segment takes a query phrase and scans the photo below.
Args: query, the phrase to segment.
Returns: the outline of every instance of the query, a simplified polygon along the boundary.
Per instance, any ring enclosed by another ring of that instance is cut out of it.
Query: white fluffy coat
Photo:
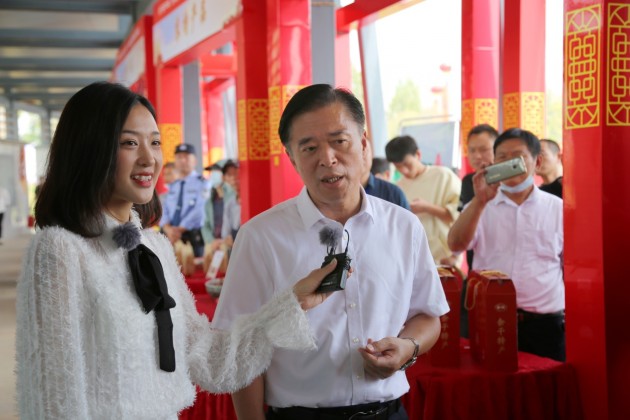
[[[232,392],[244,386],[268,368],[274,347],[308,350],[315,347],[308,321],[291,290],[285,291],[255,314],[243,316],[230,331],[213,330],[206,317],[197,313],[193,298],[182,277],[170,244],[163,235],[150,231],[142,231],[142,242],[156,253],[162,262],[169,292],[178,304],[171,311],[177,371],[170,373],[159,370],[156,325],[153,312],[145,315],[135,291],[126,260],[126,251],[117,247],[111,237],[112,220],[108,220],[108,230],[101,237],[88,239],[57,227],[45,228],[37,233],[27,253],[18,285],[16,359],[18,405],[21,419],[158,419],[175,418],[178,412],[194,403],[196,384],[212,392]],[[132,220],[139,226],[137,215],[133,214]]]

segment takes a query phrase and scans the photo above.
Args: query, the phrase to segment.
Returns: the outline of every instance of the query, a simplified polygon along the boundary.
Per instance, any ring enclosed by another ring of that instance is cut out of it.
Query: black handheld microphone
[[[327,254],[324,259],[322,267],[330,263],[333,259],[337,259],[337,264],[333,272],[329,273],[323,280],[317,290],[319,292],[331,292],[345,289],[346,280],[351,261],[347,254],[349,241],[349,234],[347,230],[344,230],[348,236],[348,241],[344,252],[338,254],[334,254],[335,250],[340,242],[343,234],[343,230],[339,228],[334,228],[326,226],[319,231],[320,243],[327,246]]]

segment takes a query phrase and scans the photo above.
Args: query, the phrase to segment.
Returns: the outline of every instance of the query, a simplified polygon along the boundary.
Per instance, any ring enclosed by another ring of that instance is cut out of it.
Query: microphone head
[[[320,243],[332,249],[336,248],[337,245],[341,239],[343,232],[342,228],[334,228],[329,226],[325,226],[320,230],[319,235],[320,239]]]

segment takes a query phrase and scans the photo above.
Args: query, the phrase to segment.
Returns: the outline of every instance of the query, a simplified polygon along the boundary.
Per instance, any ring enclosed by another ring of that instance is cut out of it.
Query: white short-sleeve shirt
[[[299,406],[319,407],[352,405],[398,398],[409,389],[405,374],[401,371],[384,380],[366,377],[362,358],[357,349],[366,345],[368,338],[375,340],[398,335],[407,320],[420,313],[437,316],[447,313],[448,307],[423,229],[416,216],[401,207],[368,195],[361,189],[362,203],[360,211],[348,220],[343,228],[348,231],[350,239],[348,249],[354,271],[344,291],[335,292],[322,304],[307,313],[319,350],[311,352],[276,350],[265,378],[265,402],[274,407]],[[253,312],[275,294],[291,286],[314,269],[320,267],[326,254],[326,247],[319,242],[319,231],[326,225],[341,227],[339,223],[323,216],[313,203],[305,187],[298,196],[284,202],[257,216],[241,227],[234,246],[228,271],[213,323],[215,328],[227,328],[239,314]],[[344,234],[343,249],[347,245]]]
[[[475,270],[490,269],[502,271],[512,278],[517,294],[517,304],[519,308],[536,313],[550,313],[564,310],[565,301],[562,264],[563,246],[563,217],[562,200],[551,194],[541,191],[535,186],[533,191],[521,205],[516,204],[500,191],[496,197],[487,204],[481,216],[473,239],[467,248],[475,250],[473,265]]]

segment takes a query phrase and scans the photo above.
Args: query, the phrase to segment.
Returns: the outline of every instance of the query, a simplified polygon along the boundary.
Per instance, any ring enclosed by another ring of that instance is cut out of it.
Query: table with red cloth
[[[419,358],[417,363],[407,371],[410,388],[409,392],[401,398],[410,419],[417,420],[460,420],[465,419],[478,420],[523,420],[527,419],[544,420],[582,419],[582,409],[580,401],[576,373],[571,365],[527,353],[518,352],[518,370],[514,372],[488,372],[473,363],[467,340],[461,339],[461,362],[459,368],[438,368],[431,366],[425,356]]]
[[[407,371],[410,391],[401,398],[410,420],[482,420],[523,420],[527,419],[544,420],[583,419],[575,370],[569,365],[526,353],[518,353],[518,371],[506,373],[486,371],[474,364],[466,340],[461,340],[462,352],[460,367],[456,368],[437,368],[430,365],[426,357],[420,357],[417,363]],[[180,413],[179,418],[194,420],[208,419],[219,420],[237,420],[229,394],[214,395],[200,390],[194,405]],[[196,298],[198,312],[206,314],[211,320],[218,301],[205,292],[203,273],[197,275],[188,277],[187,281]]]
[[[195,402],[193,406],[186,409],[179,413],[179,419],[184,420],[237,420],[230,394],[212,394],[198,388]],[[186,281],[196,300],[196,305],[198,312],[206,315],[211,320],[217,307],[218,299],[207,294],[205,287],[206,280],[204,272],[200,270],[191,275],[186,277]]]

